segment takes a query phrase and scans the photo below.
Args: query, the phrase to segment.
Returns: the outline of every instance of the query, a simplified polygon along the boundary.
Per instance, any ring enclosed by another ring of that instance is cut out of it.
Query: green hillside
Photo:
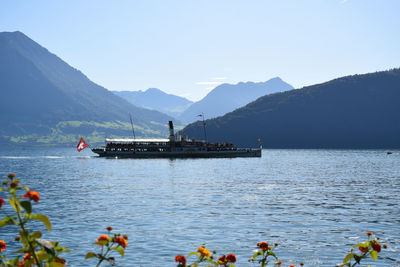
[[[70,66],[59,58],[20,32],[1,32],[0,37],[0,88],[0,122],[2,126],[0,130],[0,144],[14,143],[59,145],[76,143],[79,136],[84,136],[95,142],[103,141],[105,137],[116,136],[132,136],[131,129],[129,122],[129,112],[133,115],[137,136],[144,137],[164,137],[168,135],[168,121],[172,119],[171,117],[159,112],[136,107],[102,87],[89,80],[84,74]]]
[[[244,107],[218,118],[206,121],[208,139],[212,141],[227,141],[235,143],[241,146],[250,146],[254,147],[260,145],[256,139],[260,138],[263,146],[269,148],[400,148],[400,68],[386,71],[340,78],[324,83],[262,97]],[[199,122],[189,125],[182,132],[193,138],[203,139],[202,124]]]

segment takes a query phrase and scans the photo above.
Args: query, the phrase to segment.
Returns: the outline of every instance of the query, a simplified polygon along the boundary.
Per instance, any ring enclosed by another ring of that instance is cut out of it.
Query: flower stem
[[[28,237],[28,232],[25,228],[24,226],[24,222],[21,217],[19,206],[18,204],[14,205],[16,206],[18,219],[20,223],[20,228],[21,226],[22,232],[25,236],[26,234],[26,239],[28,243],[30,251],[31,251],[32,255],[35,260],[36,264],[38,267],[42,267],[42,266],[38,259],[34,249]]]
[[[106,252],[99,261],[97,265],[96,266],[96,267],[101,266],[99,265],[103,262],[104,258],[105,260],[107,255],[111,249],[111,247],[108,247]]]

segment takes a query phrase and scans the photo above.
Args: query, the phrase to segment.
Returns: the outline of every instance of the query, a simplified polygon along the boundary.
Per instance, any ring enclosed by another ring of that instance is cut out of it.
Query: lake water
[[[389,156],[382,150],[263,150],[263,158],[206,159],[108,159],[95,157],[88,149],[80,153],[73,148],[37,149],[0,150],[0,173],[3,178],[11,171],[32,189],[40,192],[41,198],[39,203],[34,205],[34,212],[47,214],[50,218],[53,226],[51,233],[44,230],[44,239],[59,240],[72,251],[63,255],[69,266],[95,266],[95,259],[83,260],[87,251],[96,251],[97,247],[92,244],[107,226],[113,226],[116,231],[128,234],[129,242],[124,260],[116,254],[117,266],[175,266],[174,256],[195,251],[199,245],[204,244],[219,255],[223,253],[235,253],[238,259],[237,266],[254,266],[248,260],[259,241],[277,242],[281,245],[275,251],[284,262],[284,266],[304,262],[306,266],[332,266],[341,262],[351,246],[366,239],[365,231],[374,232],[389,248],[383,251],[377,264],[372,262],[372,266],[400,266],[400,151],[396,150]],[[0,238],[9,243],[8,252],[16,248],[12,243],[16,234],[12,227],[0,228]]]

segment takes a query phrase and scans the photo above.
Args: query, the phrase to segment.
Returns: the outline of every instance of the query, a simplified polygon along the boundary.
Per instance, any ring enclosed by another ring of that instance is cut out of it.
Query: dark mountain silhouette
[[[324,83],[262,97],[253,102],[222,117],[206,121],[208,139],[212,141],[228,141],[244,146],[258,146],[257,138],[261,138],[263,146],[269,148],[400,148],[400,68],[387,71],[343,77]],[[202,125],[199,121],[186,127],[183,132],[191,137],[203,139]]]
[[[153,110],[156,110],[174,117],[178,117],[182,112],[190,106],[193,102],[185,98],[177,96],[172,94],[168,94],[156,88],[150,88],[145,91],[112,91],[117,95],[125,99],[136,106]]]
[[[185,122],[192,122],[198,119],[199,114],[204,113],[207,118],[214,118],[223,115],[247,104],[262,96],[269,94],[293,89],[293,87],[280,79],[278,76],[265,82],[253,83],[255,82],[241,82],[237,84],[223,84],[218,86],[209,93],[201,100],[193,104],[182,113],[178,118]]]
[[[136,107],[102,87],[89,80],[84,74],[70,66],[59,58],[20,32],[1,32],[0,37],[0,120],[2,126],[0,130],[1,140],[32,143],[48,142],[63,143],[74,140],[77,135],[95,135],[103,138],[107,135],[131,135],[129,123],[129,113],[133,114],[138,136],[167,136],[167,122],[172,118],[157,111],[152,111]]]

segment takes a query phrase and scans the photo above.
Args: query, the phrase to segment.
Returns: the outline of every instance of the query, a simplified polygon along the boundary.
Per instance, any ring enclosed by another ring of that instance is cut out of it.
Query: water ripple
[[[152,160],[104,159],[95,157],[88,151],[78,154],[72,149],[30,149],[0,152],[0,169],[2,176],[12,171],[33,189],[41,192],[41,202],[33,206],[36,211],[48,214],[52,221],[54,231],[45,233],[45,238],[58,239],[73,251],[65,256],[69,262],[68,266],[86,266],[92,264],[84,260],[84,253],[95,248],[91,243],[101,234],[106,226],[112,225],[114,229],[131,236],[124,260],[117,259],[118,266],[175,266],[173,259],[176,254],[186,254],[204,243],[210,248],[220,253],[237,253],[238,266],[249,266],[247,261],[257,242],[264,240],[281,244],[276,251],[288,266],[302,261],[308,266],[333,266],[341,261],[350,246],[364,239],[366,231],[372,231],[388,244],[389,249],[383,252],[378,266],[399,266],[400,236],[400,156],[399,150],[389,156],[382,150],[265,150],[262,159],[193,159],[179,160],[157,159]],[[0,228],[0,235],[11,244],[15,234],[9,228]]]

